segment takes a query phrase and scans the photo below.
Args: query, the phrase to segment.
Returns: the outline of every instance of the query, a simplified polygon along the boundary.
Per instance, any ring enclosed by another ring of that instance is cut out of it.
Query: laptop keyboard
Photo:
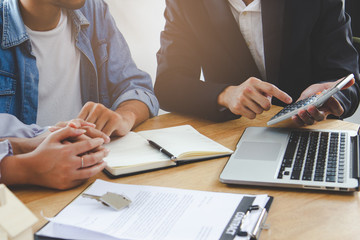
[[[325,182],[337,182],[342,183],[344,182],[345,162],[345,133],[331,132],[319,132],[315,131],[311,132],[305,132],[295,131],[291,133],[277,179],[282,179],[286,176],[289,176],[291,180],[299,180]]]

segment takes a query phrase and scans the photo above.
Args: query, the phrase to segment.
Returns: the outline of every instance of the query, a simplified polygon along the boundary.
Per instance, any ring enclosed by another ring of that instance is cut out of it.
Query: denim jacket
[[[73,22],[73,28],[76,38],[76,45],[81,53],[80,68],[81,96],[83,104],[89,101],[98,102],[113,110],[121,103],[128,100],[138,100],[144,102],[148,107],[152,117],[158,114],[159,104],[154,94],[151,78],[148,74],[138,69],[133,61],[127,44],[124,38],[117,28],[106,3],[102,0],[87,0],[84,6],[78,10],[68,10],[68,14]],[[16,116],[26,124],[36,123],[38,99],[38,86],[39,76],[29,37],[26,31],[20,12],[18,0],[0,0],[0,105],[0,112],[9,113]]]

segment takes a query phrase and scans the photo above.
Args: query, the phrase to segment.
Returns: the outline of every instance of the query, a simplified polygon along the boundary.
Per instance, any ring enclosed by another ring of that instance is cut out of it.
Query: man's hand
[[[103,105],[99,103],[87,102],[79,113],[78,118],[82,119],[88,122],[94,123],[96,125],[96,129],[101,131],[109,136],[123,136],[127,134],[131,129],[139,124],[145,120],[149,118],[149,111],[146,105],[140,101],[134,100],[130,100],[120,104],[120,105],[116,111],[113,111],[107,108]]]
[[[340,116],[345,112],[341,105],[334,97],[330,97],[321,107],[317,108],[314,106],[310,106],[305,110],[300,110],[297,115],[293,116],[292,119],[296,124],[300,126],[307,125],[312,125],[317,122],[325,120],[327,116],[331,114],[335,116]],[[297,101],[304,99],[324,90],[330,88],[343,79],[339,79],[338,81],[334,82],[329,82],[318,84],[313,84],[303,91],[301,95]],[[342,88],[342,90],[347,88],[351,86],[356,82],[353,78],[349,83]]]
[[[284,102],[289,104],[293,101],[290,96],[284,92],[280,90],[275,86],[269,83],[265,82],[253,77],[251,77],[243,83],[237,86],[231,86],[227,88],[219,95],[218,100],[218,104],[226,107],[233,113],[237,115],[241,115],[246,117],[250,119],[255,119],[256,115],[261,113],[270,109],[271,105],[271,100],[273,96]]]
[[[105,141],[101,138],[88,139],[74,143],[69,143],[65,144],[66,139],[80,137],[86,130],[66,127],[52,133],[31,153],[12,156],[4,158],[1,164],[2,182],[9,185],[16,184],[31,184],[49,187],[59,189],[66,189],[74,187],[82,183],[102,170],[106,164],[102,159],[108,154],[108,150],[102,148],[98,152],[93,149],[98,149]]]

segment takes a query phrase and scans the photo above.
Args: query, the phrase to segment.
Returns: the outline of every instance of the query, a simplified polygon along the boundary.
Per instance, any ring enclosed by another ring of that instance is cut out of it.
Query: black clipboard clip
[[[260,234],[263,229],[269,229],[269,225],[265,223],[268,213],[266,208],[263,208],[257,205],[253,205],[248,208],[240,224],[237,232],[237,236],[244,237],[250,236],[250,240],[255,240],[259,239]],[[256,210],[260,210],[261,212],[257,221],[252,231],[248,232],[249,231],[244,231],[242,230],[243,224],[249,214],[253,211],[258,211]]]

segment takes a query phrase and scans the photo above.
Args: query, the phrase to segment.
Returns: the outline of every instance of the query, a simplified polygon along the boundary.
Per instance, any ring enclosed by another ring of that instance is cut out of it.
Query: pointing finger
[[[265,92],[264,93],[267,97],[271,96],[275,97],[281,101],[287,104],[289,104],[292,102],[292,98],[285,92],[281,90],[275,86],[269,83],[263,82],[264,83],[260,85],[261,91]]]

